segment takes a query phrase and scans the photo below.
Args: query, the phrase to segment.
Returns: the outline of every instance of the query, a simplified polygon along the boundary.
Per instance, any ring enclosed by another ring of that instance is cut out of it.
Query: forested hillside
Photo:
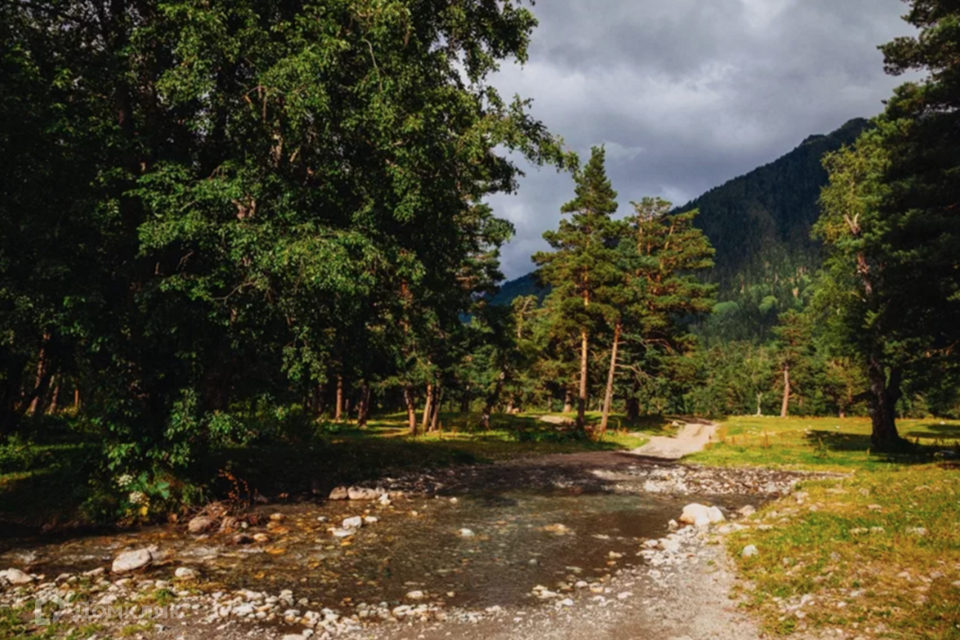
[[[827,174],[821,163],[824,155],[854,142],[869,124],[865,119],[853,119],[829,135],[814,135],[807,138],[794,150],[773,162],[715,188],[678,209],[678,211],[700,210],[696,225],[706,233],[716,251],[716,267],[712,275],[717,281],[735,287],[744,271],[752,269],[759,262],[786,257],[796,262],[808,261],[808,267],[817,265],[817,244],[811,237],[811,229],[818,216],[820,191],[827,182]]]
[[[700,210],[695,224],[705,232],[716,252],[716,267],[706,277],[719,286],[717,311],[700,329],[700,334],[709,342],[737,340],[760,341],[768,339],[781,311],[801,307],[814,273],[821,264],[819,242],[811,237],[811,230],[818,217],[820,192],[829,179],[821,161],[825,155],[853,142],[870,125],[866,119],[853,119],[828,135],[811,135],[791,152],[768,164],[713,189],[674,211]],[[537,286],[534,274],[530,274],[505,283],[493,300],[494,304],[508,305],[517,297],[528,295],[544,296],[545,292]]]

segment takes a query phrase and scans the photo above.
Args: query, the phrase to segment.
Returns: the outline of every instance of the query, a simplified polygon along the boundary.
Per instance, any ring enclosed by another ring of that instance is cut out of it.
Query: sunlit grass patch
[[[836,628],[853,637],[946,640],[960,638],[960,475],[956,469],[931,465],[877,472],[857,472],[851,478],[806,483],[801,492],[762,509],[749,523],[749,529],[729,536],[727,546],[751,586],[746,592],[746,605],[761,615],[766,630],[780,634],[811,628]],[[752,558],[741,556],[745,546],[754,544],[760,553]]]
[[[710,465],[733,466],[755,466],[842,471],[852,469],[879,469],[894,464],[913,464],[930,462],[934,453],[941,450],[960,457],[960,422],[933,420],[900,420],[898,424],[901,434],[919,446],[916,455],[888,456],[871,451],[870,442],[871,425],[868,418],[810,418],[732,417],[723,422],[715,440],[705,451],[690,457],[690,461]]]

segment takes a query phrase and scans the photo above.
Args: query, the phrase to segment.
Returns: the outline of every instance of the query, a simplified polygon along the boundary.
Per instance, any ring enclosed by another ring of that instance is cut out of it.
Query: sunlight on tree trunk
[[[607,383],[602,413],[602,417],[599,434],[599,438],[603,438],[607,430],[608,421],[612,403],[614,382],[616,373],[617,359],[620,335],[622,328],[622,324],[618,321],[615,325]]]

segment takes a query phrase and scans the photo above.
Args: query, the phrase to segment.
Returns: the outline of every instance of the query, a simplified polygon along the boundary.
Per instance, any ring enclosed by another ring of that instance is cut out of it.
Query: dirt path
[[[711,441],[719,426],[714,422],[690,421],[684,425],[679,433],[674,437],[655,436],[645,445],[631,451],[633,455],[666,460],[678,460],[687,455],[701,451]]]

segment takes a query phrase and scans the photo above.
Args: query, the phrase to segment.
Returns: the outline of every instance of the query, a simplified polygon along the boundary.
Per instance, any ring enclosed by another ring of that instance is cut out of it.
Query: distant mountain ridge
[[[795,149],[777,160],[719,186],[681,207],[677,211],[700,210],[696,224],[708,237],[716,250],[714,280],[722,282],[740,273],[753,262],[771,255],[786,253],[795,261],[809,262],[811,267],[819,265],[819,244],[810,237],[811,228],[819,216],[819,196],[828,179],[822,160],[825,155],[853,143],[870,125],[869,121],[855,118],[830,134],[809,136]]]
[[[764,261],[789,259],[793,263],[803,263],[814,269],[820,264],[819,245],[810,235],[812,226],[819,216],[819,193],[827,181],[827,175],[822,165],[823,156],[853,142],[871,125],[867,119],[852,119],[830,134],[809,136],[797,148],[778,159],[713,189],[675,211],[701,210],[696,225],[702,229],[716,249],[716,268],[711,279],[729,286],[754,264]],[[492,304],[508,304],[517,297],[524,295],[544,296],[546,292],[536,284],[535,276],[531,273],[503,284],[500,291],[492,300]]]

